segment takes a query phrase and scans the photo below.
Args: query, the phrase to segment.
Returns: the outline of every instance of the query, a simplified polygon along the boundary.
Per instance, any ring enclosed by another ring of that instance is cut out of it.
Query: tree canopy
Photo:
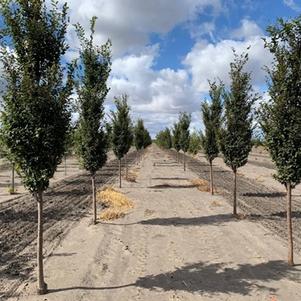
[[[106,163],[108,146],[104,118],[104,101],[109,89],[106,84],[111,68],[111,42],[109,41],[100,46],[94,45],[94,38],[96,17],[93,17],[90,25],[91,34],[89,38],[86,38],[84,30],[81,25],[77,24],[76,27],[77,34],[81,44],[79,67],[77,74],[77,87],[79,110],[78,141],[77,151],[81,158],[84,168],[93,174]]]
[[[119,160],[126,154],[127,154],[133,142],[133,135],[132,131],[133,129],[130,116],[130,108],[127,103],[128,95],[122,95],[121,98],[115,98],[115,103],[117,111],[112,113],[112,139],[113,149],[114,153]]]
[[[209,94],[211,99],[211,103],[205,102],[202,103],[201,108],[204,126],[205,127],[204,132],[201,137],[202,147],[208,161],[211,162],[218,156],[219,152],[219,139],[221,123],[222,109],[222,99],[224,88],[223,83],[217,84],[216,82],[210,83],[209,81],[210,89]]]

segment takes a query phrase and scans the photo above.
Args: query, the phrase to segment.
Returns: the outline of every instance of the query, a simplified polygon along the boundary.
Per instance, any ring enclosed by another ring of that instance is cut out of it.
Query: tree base
[[[288,265],[290,266],[294,266],[295,265],[293,260],[288,260]]]
[[[38,295],[42,295],[47,294],[48,290],[48,286],[45,282],[44,284],[41,288],[37,288],[37,293]]]

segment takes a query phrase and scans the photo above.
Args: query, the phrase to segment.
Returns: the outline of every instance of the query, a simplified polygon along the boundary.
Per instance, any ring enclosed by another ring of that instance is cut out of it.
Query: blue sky
[[[71,25],[79,21],[88,32],[89,21],[93,15],[98,17],[96,28],[96,41],[99,45],[110,38],[113,45],[113,57],[112,70],[109,82],[110,90],[106,103],[107,112],[113,108],[113,98],[124,93],[128,94],[134,120],[138,118],[143,118],[152,135],[167,126],[172,126],[181,111],[186,111],[192,114],[192,129],[198,130],[202,128],[200,105],[203,100],[208,98],[208,79],[213,80],[218,77],[228,86],[230,82],[228,77],[229,65],[233,58],[232,47],[239,53],[245,51],[250,46],[247,70],[252,72],[252,81],[254,90],[262,95],[261,102],[269,98],[266,91],[264,66],[268,66],[273,59],[264,47],[263,38],[267,34],[265,30],[268,25],[274,24],[279,17],[288,19],[298,16],[301,12],[301,0],[83,0],[69,0]],[[74,32],[74,28],[70,25],[67,38],[71,48],[65,59],[70,59],[77,55],[78,41]],[[61,4],[67,0],[58,0]]]

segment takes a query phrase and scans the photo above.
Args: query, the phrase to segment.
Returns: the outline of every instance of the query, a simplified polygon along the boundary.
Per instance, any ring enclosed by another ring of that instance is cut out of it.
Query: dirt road
[[[250,218],[259,222],[285,240],[287,235],[286,216],[286,208],[285,189],[280,184],[275,185],[276,180],[272,179],[273,170],[270,169],[268,175],[265,167],[255,167],[251,164],[238,170],[238,182],[237,186],[238,200],[238,204],[240,212],[247,214]],[[233,202],[232,191],[233,193],[233,172],[223,164],[219,158],[218,162],[214,162],[214,177],[215,185],[219,193],[223,195],[231,206]],[[293,191],[292,210],[292,216],[295,245],[294,246],[296,250],[301,251],[301,188],[299,184]],[[188,168],[195,172],[200,178],[209,180],[209,166],[204,158],[196,159],[188,156],[187,161]],[[173,158],[176,158],[176,154],[172,149],[169,153]],[[262,175],[265,180],[262,182],[259,180]]]
[[[231,217],[231,207],[223,197],[219,195],[213,197],[207,193],[199,191],[189,181],[197,177],[191,170],[184,173],[181,166],[176,163],[171,155],[166,154],[155,147],[151,147],[141,164],[140,172],[136,183],[128,183],[122,190],[136,205],[125,218],[116,221],[91,225],[89,218],[83,218],[69,233],[61,243],[46,260],[45,271],[50,293],[45,296],[35,296],[35,281],[28,281],[22,285],[18,291],[21,295],[10,300],[36,300],[71,301],[75,300],[122,301],[147,300],[151,301],[184,300],[279,300],[301,300],[301,266],[289,268],[286,263],[286,247],[284,242],[260,224],[249,220],[236,220]],[[301,262],[298,255],[295,262]]]

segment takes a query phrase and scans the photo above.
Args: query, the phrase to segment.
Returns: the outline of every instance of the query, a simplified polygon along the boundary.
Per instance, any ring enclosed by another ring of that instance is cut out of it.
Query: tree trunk
[[[177,163],[179,163],[179,151],[177,151]]]
[[[15,164],[13,161],[12,165],[12,169],[11,172],[12,170],[11,177],[11,193],[15,193]]]
[[[125,159],[125,163],[126,173],[125,178],[128,179],[128,165],[127,158],[127,154],[125,154],[124,161]]]
[[[287,221],[288,239],[288,264],[291,266],[295,265],[294,264],[293,251],[293,242],[292,223],[292,210],[291,206],[292,196],[291,191],[292,193],[291,184],[292,183],[287,183]]]
[[[92,193],[93,209],[93,222],[95,226],[97,222],[97,214],[96,197],[96,191],[95,178],[95,174],[92,174],[91,178],[92,186]]]
[[[237,215],[237,172],[238,171],[234,170],[234,184],[233,199],[233,215]]]
[[[212,161],[210,161],[210,191],[212,195],[214,195],[214,191],[213,178],[213,168]]]
[[[64,173],[66,177],[67,173],[67,165],[66,161],[67,161],[66,155],[64,155]]]
[[[183,156],[184,170],[185,172],[186,170],[186,158],[185,153],[184,151]]]
[[[38,226],[37,247],[37,293],[41,295],[42,294],[46,294],[47,292],[47,285],[44,280],[43,259],[43,193],[44,192],[40,191],[34,194],[38,207]]]
[[[122,186],[121,179],[121,159],[119,159],[119,188],[123,187]]]

